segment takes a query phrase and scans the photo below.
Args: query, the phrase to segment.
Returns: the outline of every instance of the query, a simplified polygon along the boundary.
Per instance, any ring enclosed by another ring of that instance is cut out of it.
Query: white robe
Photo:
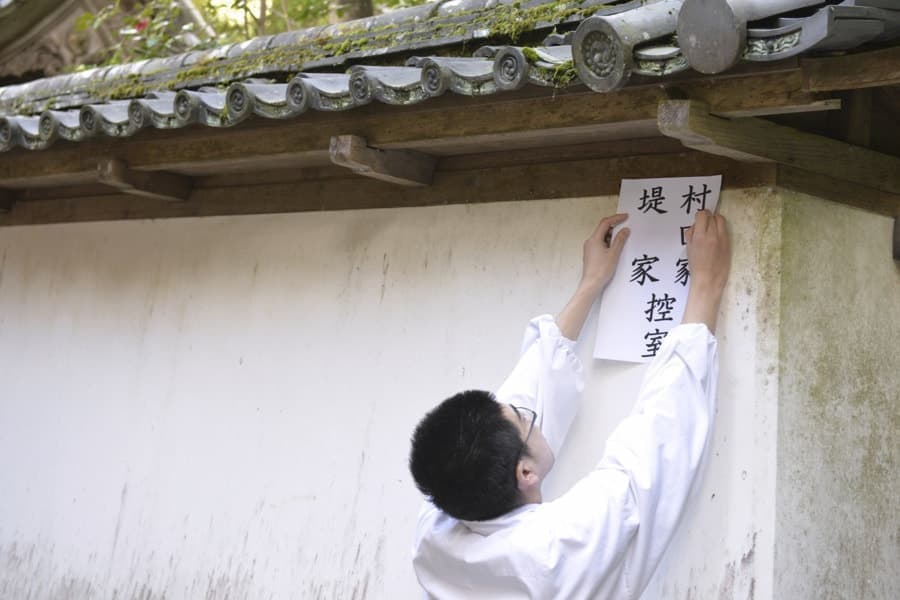
[[[427,597],[439,599],[637,599],[645,588],[671,538],[694,487],[708,442],[714,413],[717,372],[716,340],[704,324],[684,324],[672,329],[646,371],[635,409],[612,433],[597,467],[555,501],[527,505],[489,521],[459,521],[426,502],[419,516],[415,537],[413,567]],[[525,334],[522,355],[513,372],[496,393],[497,401],[532,408],[538,413],[538,423],[554,454],[558,453],[578,409],[583,383],[582,367],[574,352],[574,342],[563,337],[550,315],[532,319]]]

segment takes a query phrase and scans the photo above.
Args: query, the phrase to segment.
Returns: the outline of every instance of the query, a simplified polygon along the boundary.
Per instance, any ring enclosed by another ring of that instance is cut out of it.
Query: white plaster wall
[[[615,198],[268,216],[0,228],[0,600],[107,598],[415,598],[418,592],[409,561],[409,544],[419,500],[406,469],[409,433],[421,415],[436,402],[462,388],[497,387],[512,366],[527,318],[559,309],[578,278],[581,243],[601,216],[614,211]],[[721,326],[720,412],[706,482],[646,598],[771,598],[774,508],[778,263],[780,200],[770,193],[727,191],[721,204],[734,234],[734,267]],[[606,435],[632,403],[644,367],[593,363],[589,369],[585,408],[546,491],[553,498],[597,461]],[[582,348],[587,362],[594,337],[591,321]]]
[[[785,195],[782,300],[781,385],[778,442],[776,597],[800,600],[839,599],[896,600],[900,595],[900,372],[900,267],[891,256],[893,219],[790,192]]]

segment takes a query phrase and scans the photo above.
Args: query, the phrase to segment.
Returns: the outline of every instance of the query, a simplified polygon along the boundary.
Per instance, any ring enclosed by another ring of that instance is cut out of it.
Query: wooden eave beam
[[[97,170],[97,182],[112,187],[124,193],[156,199],[171,201],[182,201],[187,200],[191,192],[192,184],[191,178],[166,172],[143,172],[131,170],[124,161],[117,159],[109,159],[99,163]]]
[[[14,150],[0,155],[0,187],[27,188],[37,185],[67,185],[92,181],[98,160],[115,156],[137,171],[215,172],[218,167],[248,172],[277,165],[319,166],[329,164],[328,150],[331,137],[342,132],[360,136],[377,148],[414,150],[438,155],[461,154],[475,151],[537,147],[583,143],[599,139],[622,139],[651,136],[656,130],[657,103],[669,97],[666,90],[655,84],[606,94],[581,91],[526,96],[507,94],[469,98],[450,95],[407,107],[366,106],[340,113],[310,113],[285,121],[256,120],[225,131],[201,126],[169,131],[143,131],[130,138],[116,139],[101,136],[76,143],[61,142],[44,151]],[[802,90],[803,82],[799,69],[792,71],[677,83],[678,93],[709,104],[713,113],[728,116],[832,109],[837,106],[829,98]]]
[[[286,121],[257,120],[226,130],[201,127],[169,131],[149,130],[121,140],[100,137],[76,143],[60,144],[43,151],[14,150],[0,155],[0,186],[12,187],[27,186],[30,181],[67,174],[74,177],[95,171],[98,156],[116,156],[126,161],[132,169],[177,171],[223,164],[234,170],[251,170],[274,163],[285,166],[292,160],[306,166],[330,164],[328,149],[332,135],[350,133],[366,138],[369,144],[382,148],[426,149],[456,144],[461,140],[475,138],[475,142],[495,143],[530,135],[536,130],[552,131],[579,128],[590,133],[609,125],[618,129],[635,123],[654,128],[656,102],[663,96],[659,90],[646,89],[638,92],[606,99],[592,92],[566,96],[506,100],[500,95],[487,102],[482,98],[439,98],[408,107],[365,106],[341,113],[311,112]]]
[[[782,164],[778,164],[776,170],[776,182],[779,187],[811,195],[816,197],[851,206],[875,213],[891,217],[900,216],[900,194],[894,194],[873,188]]]
[[[867,52],[830,57],[810,58],[802,58],[800,64],[804,82],[803,89],[808,92],[823,92],[885,86],[900,84],[900,46]]]
[[[173,202],[117,193],[73,197],[70,193],[60,197],[19,201],[10,213],[0,215],[0,226],[64,222],[97,221],[149,218],[165,218],[404,207],[582,197],[617,194],[621,178],[689,176],[721,173],[728,187],[772,186],[776,183],[773,165],[747,164],[697,152],[683,151],[674,154],[580,159],[568,155],[555,162],[496,166],[465,160],[454,165],[454,170],[437,169],[432,186],[408,187],[368,178],[359,178],[333,166],[327,173],[317,168],[314,177],[305,180],[299,172],[293,181],[222,186],[221,177],[199,180],[188,201]]]
[[[432,183],[436,162],[434,157],[420,152],[405,150],[382,149],[369,146],[363,137],[352,135],[332,136],[330,143],[330,158],[334,164],[351,169],[354,173],[392,183],[408,186],[426,186]]]
[[[900,158],[884,154],[822,136],[803,132],[758,118],[726,119],[710,114],[709,107],[699,102],[679,100],[661,102],[659,109],[658,123],[661,133],[680,140],[686,146],[693,149],[746,162],[774,162],[796,171],[805,172],[874,189],[887,194],[882,205],[876,205],[876,210],[885,214],[897,214],[898,207],[895,199],[900,192]],[[850,196],[844,202],[854,205],[854,199]]]

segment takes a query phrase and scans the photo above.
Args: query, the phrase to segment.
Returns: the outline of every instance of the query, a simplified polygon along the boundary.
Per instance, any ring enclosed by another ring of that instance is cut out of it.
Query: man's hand
[[[612,278],[626,240],[630,232],[629,228],[624,228],[617,233],[615,239],[611,240],[611,229],[626,220],[628,215],[621,213],[602,219],[593,233],[583,244],[583,272],[580,286],[592,291],[595,295],[602,291]]]
[[[730,253],[727,226],[723,216],[703,210],[696,214],[694,225],[687,231],[687,250],[691,280],[691,286],[682,323],[705,323],[710,331],[714,331],[723,291],[728,277],[730,265]]]
[[[624,227],[610,242],[610,235],[613,227],[621,223],[627,218],[627,214],[618,214],[602,219],[596,229],[583,245],[583,269],[581,281],[574,295],[557,317],[557,324],[563,336],[573,340],[577,339],[593,303],[599,294],[611,280],[630,230]]]

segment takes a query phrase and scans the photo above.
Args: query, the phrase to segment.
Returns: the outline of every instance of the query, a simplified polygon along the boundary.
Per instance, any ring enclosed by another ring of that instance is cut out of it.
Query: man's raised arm
[[[730,265],[730,254],[726,223],[723,216],[703,210],[697,213],[694,224],[687,232],[687,250],[691,276],[691,285],[682,323],[704,323],[710,332],[714,332],[719,308]]]
[[[574,342],[578,337],[593,303],[612,278],[629,230],[623,229],[610,241],[610,233],[613,227],[623,222],[628,215],[619,214],[602,219],[592,234],[584,243],[582,276],[574,294],[556,318],[546,315],[534,318],[526,330],[519,361],[509,376],[496,392],[497,401],[531,408],[538,413],[538,424],[554,454],[558,453],[576,413],[583,385],[582,367],[574,351]]]
[[[688,255],[691,274],[691,287],[682,324],[670,331],[656,357],[648,365],[634,411],[612,432],[597,468],[562,497],[550,503],[545,514],[551,523],[567,525],[559,529],[559,554],[577,546],[588,559],[565,563],[573,571],[557,579],[556,597],[585,597],[638,598],[648,583],[672,537],[686,505],[698,483],[698,473],[706,455],[715,408],[717,369],[716,341],[712,334],[729,270],[729,243],[724,219],[701,210],[688,237]]]
[[[611,241],[611,229],[628,218],[626,214],[618,214],[602,219],[590,237],[583,244],[583,266],[582,277],[575,293],[557,317],[557,324],[564,337],[573,340],[578,338],[593,303],[612,278],[626,240],[630,232],[629,228],[622,228]]]

